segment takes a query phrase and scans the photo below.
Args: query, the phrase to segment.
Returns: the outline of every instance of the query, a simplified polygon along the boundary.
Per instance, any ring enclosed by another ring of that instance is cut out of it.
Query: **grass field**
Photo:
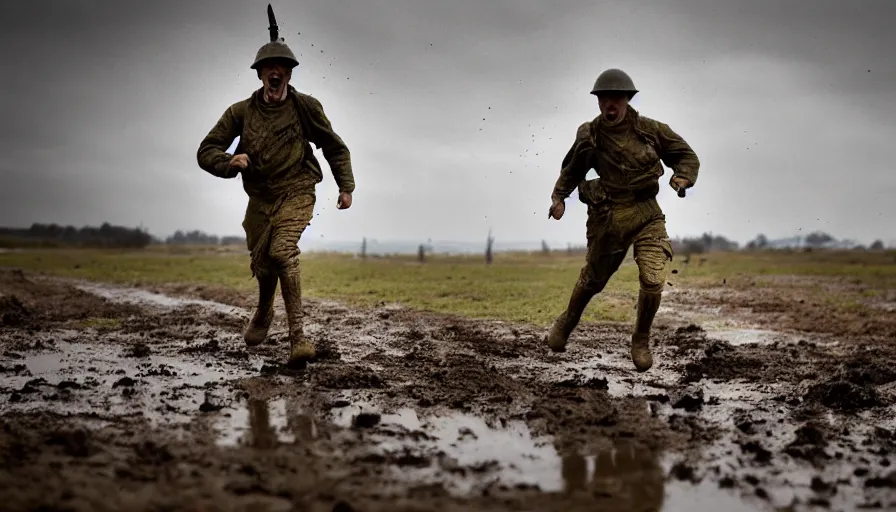
[[[350,255],[305,252],[302,256],[303,289],[306,296],[336,299],[359,305],[396,302],[415,308],[487,318],[546,325],[563,309],[583,263],[583,255],[524,253],[498,253],[492,266],[485,265],[481,256],[430,256],[424,264],[417,263],[414,257],[369,258],[365,262]],[[155,247],[147,250],[129,251],[62,249],[36,249],[0,253],[0,266],[17,267],[59,275],[133,285],[161,284],[174,282],[219,285],[241,290],[252,290],[255,286],[248,269],[248,256],[241,251],[200,248]],[[864,285],[866,296],[896,289],[896,252],[817,251],[810,252],[714,253],[694,256],[686,267],[678,257],[672,265],[678,272],[669,276],[670,286],[709,286],[749,282],[751,286],[779,286],[773,280],[764,282],[763,277],[785,275],[812,276],[842,280]],[[585,320],[630,321],[633,317],[638,286],[637,269],[630,257],[586,312]],[[855,303],[838,295],[830,297],[832,301],[844,301],[844,308]]]

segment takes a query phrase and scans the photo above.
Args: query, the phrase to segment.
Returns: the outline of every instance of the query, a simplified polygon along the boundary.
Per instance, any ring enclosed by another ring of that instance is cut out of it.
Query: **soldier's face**
[[[614,94],[613,92],[608,94],[598,94],[598,102],[600,111],[607,120],[612,122],[624,118],[629,101],[628,95],[623,93]]]
[[[291,68],[279,61],[273,61],[264,64],[260,68],[260,77],[263,82],[266,89],[270,91],[279,91],[284,84],[288,82],[291,77]]]

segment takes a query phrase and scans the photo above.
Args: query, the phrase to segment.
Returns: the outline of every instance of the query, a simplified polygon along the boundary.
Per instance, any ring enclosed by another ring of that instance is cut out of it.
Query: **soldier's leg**
[[[278,275],[289,327],[290,350],[288,360],[289,365],[304,363],[314,358],[316,354],[314,346],[303,334],[303,317],[298,243],[302,233],[311,221],[315,199],[314,188],[300,192],[285,200],[273,217],[269,255]]]
[[[266,338],[274,317],[273,303],[275,298],[278,275],[274,272],[269,270],[265,272],[256,272],[255,276],[258,284],[258,299],[255,311],[244,332],[244,341],[249,346],[256,346],[262,343]],[[263,228],[267,221],[267,214],[264,203],[256,199],[250,199],[247,208],[243,226],[246,236],[247,246],[250,251],[258,244],[263,232]],[[262,267],[266,269],[271,267],[270,262],[266,260]]]
[[[636,369],[643,372],[649,369],[653,363],[649,345],[652,324],[661,302],[662,294],[671,261],[673,256],[671,244],[666,233],[664,220],[658,219],[647,226],[634,243],[634,256],[639,269],[639,279],[640,285],[637,309],[637,316],[632,333],[631,357]]]
[[[274,317],[274,310],[273,305],[277,287],[278,277],[276,273],[271,272],[258,275],[256,277],[258,284],[258,302],[254,313],[244,333],[244,340],[247,346],[256,346],[264,342],[267,336]]]
[[[589,249],[585,264],[580,272],[580,276],[574,287],[566,309],[555,321],[546,339],[547,345],[555,352],[564,352],[569,336],[578,324],[585,309],[592,298],[603,290],[609,280],[618,269],[625,257],[626,251],[607,254],[601,254],[595,244]]]

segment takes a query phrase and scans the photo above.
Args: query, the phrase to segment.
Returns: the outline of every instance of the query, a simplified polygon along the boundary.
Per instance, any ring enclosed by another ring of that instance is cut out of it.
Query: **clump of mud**
[[[893,400],[878,391],[877,387],[896,381],[896,371],[889,362],[895,354],[883,347],[876,347],[866,351],[861,351],[840,362],[830,377],[810,387],[804,397],[805,401],[819,403],[828,408],[840,411],[849,412],[888,406]]]
[[[473,404],[492,403],[510,404],[520,397],[522,386],[511,378],[504,375],[493,366],[485,364],[481,358],[464,354],[448,355],[444,360],[420,368],[421,382],[408,389],[410,396],[418,400],[419,405],[428,406],[438,403],[462,410],[469,410]]]
[[[813,422],[808,422],[796,430],[795,437],[786,447],[784,452],[792,457],[809,461],[817,465],[822,465],[831,457],[824,451],[828,444],[827,435],[823,426]]]
[[[30,312],[16,295],[4,295],[0,297],[0,324],[10,327],[16,327],[24,325],[30,316]]]
[[[804,398],[807,402],[818,402],[831,409],[850,412],[883,406],[887,405],[874,387],[866,384],[858,384],[844,380],[836,380],[832,380],[816,384],[810,387]]]
[[[676,328],[673,332],[666,336],[662,343],[676,347],[681,350],[689,350],[699,348],[706,344],[706,331],[701,327],[694,324],[690,324],[686,326]]]
[[[317,367],[314,377],[314,382],[318,386],[329,389],[361,389],[382,388],[386,386],[384,380],[375,372],[369,368],[357,365],[340,365],[336,366],[321,366]]]
[[[519,358],[526,350],[522,345],[532,345],[519,337],[518,331],[511,336],[500,336],[488,327],[460,321],[443,326],[433,336],[438,339],[452,341],[462,345],[469,346],[474,352],[488,356],[507,358]]]

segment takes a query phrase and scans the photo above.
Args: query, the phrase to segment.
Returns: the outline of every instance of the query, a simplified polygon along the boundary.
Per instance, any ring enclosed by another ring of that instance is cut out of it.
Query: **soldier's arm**
[[[199,167],[214,176],[222,178],[234,178],[237,174],[236,170],[231,170],[229,163],[233,155],[226,151],[241,132],[241,119],[239,104],[233,104],[222,115],[200,144],[197,153],[197,160]]]
[[[324,112],[322,105],[316,98],[308,96],[305,101],[309,108],[309,114],[311,125],[308,137],[323,153],[330,167],[340,192],[352,193],[355,188],[350,152],[347,146],[339,135],[335,133],[328,118]]]
[[[564,201],[585,177],[589,169],[590,160],[588,156],[593,147],[591,140],[589,123],[585,123],[579,127],[575,141],[562,161],[560,175],[556,181],[551,197],[553,201]]]
[[[696,154],[687,142],[667,125],[663,123],[657,122],[657,132],[660,147],[659,155],[664,164],[673,170],[673,177],[681,177],[687,179],[692,187],[696,182],[700,165],[699,159]]]

